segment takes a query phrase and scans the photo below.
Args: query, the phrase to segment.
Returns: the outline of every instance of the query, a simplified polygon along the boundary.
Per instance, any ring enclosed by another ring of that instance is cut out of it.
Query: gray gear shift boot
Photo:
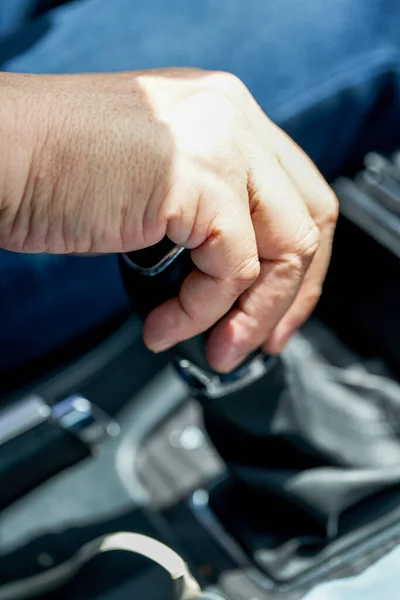
[[[289,348],[282,359],[275,359],[268,373],[251,387],[225,397],[204,401],[205,423],[212,441],[227,464],[232,479],[211,492],[210,505],[231,536],[236,539],[262,568],[276,581],[288,581],[385,528],[400,516],[400,387],[392,380],[358,371],[333,368],[304,358]]]

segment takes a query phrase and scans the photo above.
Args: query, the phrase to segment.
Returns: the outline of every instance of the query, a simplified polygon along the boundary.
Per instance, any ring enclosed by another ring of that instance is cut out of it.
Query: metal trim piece
[[[211,398],[219,398],[238,391],[250,385],[262,377],[272,368],[277,360],[267,356],[261,352],[242,368],[231,374],[225,375],[216,375],[208,372],[186,359],[178,359],[175,364],[176,370],[180,376],[189,386],[193,395]]]
[[[71,396],[50,407],[39,395],[32,395],[12,404],[0,412],[0,447],[47,422],[52,423],[71,433],[82,442],[90,446],[95,445],[107,436],[116,437],[119,433],[119,425],[98,407],[82,396],[78,395]]]
[[[51,414],[52,419],[56,423],[63,429],[72,434],[84,443],[91,447],[98,444],[107,436],[115,437],[120,433],[120,428],[117,422],[109,417],[105,412],[81,395],[77,394],[65,399],[52,407]]]
[[[122,253],[122,259],[126,262],[128,266],[132,268],[140,274],[146,276],[152,277],[157,275],[164,271],[185,249],[185,247],[175,246],[157,263],[151,267],[143,267],[139,265],[132,261],[126,253]]]

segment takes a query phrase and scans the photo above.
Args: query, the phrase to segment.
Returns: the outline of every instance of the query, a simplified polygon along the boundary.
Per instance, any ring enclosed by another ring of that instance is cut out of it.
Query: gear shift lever
[[[229,479],[210,493],[210,506],[227,531],[270,577],[280,583],[292,581],[378,530],[396,511],[400,495],[399,440],[381,427],[382,417],[374,401],[362,387],[340,381],[333,372],[298,357],[272,358],[258,352],[250,357],[233,373],[223,376],[210,369],[205,356],[204,335],[179,344],[175,350],[175,362],[179,373],[202,404],[207,432],[228,467]],[[159,304],[176,295],[183,280],[194,267],[188,252],[165,240],[151,249],[126,254],[121,257],[122,276],[134,309],[143,317]]]

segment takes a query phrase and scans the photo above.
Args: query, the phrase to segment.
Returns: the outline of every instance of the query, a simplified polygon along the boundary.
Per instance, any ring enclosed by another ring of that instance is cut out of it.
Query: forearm
[[[164,173],[171,154],[165,129],[152,112],[148,99],[136,74],[120,74],[56,76],[2,74],[0,85],[0,209],[0,247],[16,251],[57,253],[119,251],[126,236],[132,246],[144,246],[142,221],[154,191],[159,189],[158,178]]]

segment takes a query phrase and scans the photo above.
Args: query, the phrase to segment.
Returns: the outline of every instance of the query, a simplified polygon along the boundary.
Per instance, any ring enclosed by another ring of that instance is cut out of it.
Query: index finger
[[[256,241],[247,200],[226,197],[224,201],[220,201],[220,209],[207,238],[199,247],[192,250],[192,259],[197,269],[186,278],[181,287],[179,296],[170,300],[153,310],[146,320],[143,333],[145,343],[151,350],[158,352],[168,349],[179,342],[192,337],[207,330],[229,311],[239,296],[257,279],[260,268]],[[216,199],[210,199],[214,205]]]

